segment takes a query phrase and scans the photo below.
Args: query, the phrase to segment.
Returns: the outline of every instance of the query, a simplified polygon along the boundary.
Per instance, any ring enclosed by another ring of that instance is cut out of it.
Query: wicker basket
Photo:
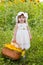
[[[21,56],[21,52],[20,51],[16,51],[20,49],[15,50],[17,49],[14,48],[14,50],[11,48],[5,47],[2,49],[2,53],[3,55],[8,57],[9,58],[13,59],[14,60],[18,60]]]

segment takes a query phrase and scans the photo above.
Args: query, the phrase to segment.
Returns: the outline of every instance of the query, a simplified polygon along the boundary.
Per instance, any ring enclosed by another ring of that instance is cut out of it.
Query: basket
[[[10,44],[6,44],[4,48],[2,50],[2,54],[6,57],[10,58],[14,60],[16,60],[20,59],[22,50],[20,48],[16,48],[16,47]]]

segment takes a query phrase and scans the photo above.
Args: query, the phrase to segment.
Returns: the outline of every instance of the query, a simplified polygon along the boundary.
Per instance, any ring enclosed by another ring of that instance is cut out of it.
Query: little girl
[[[14,36],[12,40],[12,42],[15,42],[16,41],[18,45],[22,50],[26,50],[30,48],[30,41],[31,37],[30,30],[28,27],[27,21],[28,17],[28,14],[23,12],[19,12],[16,17],[16,23],[14,32]],[[25,55],[24,54],[24,56],[25,56]]]

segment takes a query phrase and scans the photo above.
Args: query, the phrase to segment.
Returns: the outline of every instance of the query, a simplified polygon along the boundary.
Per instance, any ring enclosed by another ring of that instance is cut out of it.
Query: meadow
[[[25,63],[25,65],[43,65],[43,3],[39,3],[29,2],[30,1],[22,3],[19,2],[15,4],[13,3],[15,2],[4,2],[0,3],[0,65],[22,65],[22,63]],[[24,61],[21,57],[21,59],[17,61],[7,58],[3,57],[1,53],[2,49],[4,44],[9,43],[10,43],[13,36],[13,30],[15,26],[16,22],[16,16],[18,12],[21,12],[19,11],[27,12],[29,17],[28,18],[28,25],[30,26],[30,30],[32,37],[31,44],[30,42],[31,45],[30,50],[29,48],[26,52],[26,58]]]

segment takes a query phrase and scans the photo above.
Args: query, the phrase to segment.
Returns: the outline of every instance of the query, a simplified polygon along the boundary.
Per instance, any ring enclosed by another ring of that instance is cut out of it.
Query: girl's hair
[[[22,16],[26,17],[22,14],[19,16],[17,17],[20,18]],[[24,23],[26,23],[26,20],[24,20]],[[18,22],[19,23],[20,23],[19,19]]]

